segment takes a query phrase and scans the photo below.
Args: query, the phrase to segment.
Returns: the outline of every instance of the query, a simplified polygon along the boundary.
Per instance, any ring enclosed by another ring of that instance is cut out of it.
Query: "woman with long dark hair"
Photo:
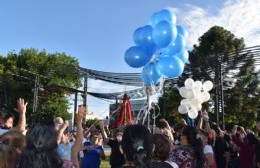
[[[129,125],[131,126],[127,126],[124,132],[122,139],[122,144],[121,142],[123,152],[126,160],[126,163],[121,167],[126,168],[133,168],[131,167],[140,168],[149,168],[151,160],[153,147],[153,140],[152,135],[146,126],[142,125]]]
[[[176,163],[180,168],[184,168],[188,167],[193,168],[203,168],[205,165],[205,157],[203,151],[203,146],[201,138],[198,133],[197,129],[195,127],[191,126],[185,126],[182,131],[180,140],[181,146],[171,151],[172,154],[170,156],[169,161],[172,161]]]
[[[39,124],[27,133],[26,140],[26,146],[22,152],[17,167],[20,168],[61,168],[62,166],[62,162],[60,158],[59,158],[56,150],[57,148],[57,142],[56,135],[53,128],[50,126]]]
[[[167,160],[169,156],[169,153],[171,146],[170,142],[168,138],[161,134],[154,134],[153,136],[153,140],[154,148],[152,160],[151,167],[154,168],[158,168],[162,167],[167,168],[178,168],[178,166],[176,163],[172,162],[170,162]]]

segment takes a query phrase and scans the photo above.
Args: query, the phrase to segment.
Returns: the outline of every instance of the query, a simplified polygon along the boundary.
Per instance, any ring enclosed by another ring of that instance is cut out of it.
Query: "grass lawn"
[[[110,168],[111,167],[109,163],[109,155],[108,157],[107,155],[105,160],[101,160],[101,163],[100,168]]]

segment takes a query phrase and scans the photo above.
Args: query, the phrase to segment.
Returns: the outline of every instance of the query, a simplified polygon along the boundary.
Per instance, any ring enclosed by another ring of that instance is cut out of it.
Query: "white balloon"
[[[196,91],[192,89],[187,89],[186,94],[186,98],[191,99],[195,98],[196,96]]]
[[[193,85],[194,89],[199,90],[201,90],[203,85],[202,86],[202,82],[200,81],[195,81],[194,83],[194,87]]]
[[[196,109],[198,111],[200,111],[202,109],[202,105],[199,103],[200,104],[195,104],[197,105],[193,106],[195,110]]]
[[[194,85],[194,80],[190,78],[188,78],[187,80],[186,78],[184,85],[185,83],[185,87],[188,89],[191,89]]]
[[[204,103],[202,102],[204,101],[202,92],[200,91],[201,92],[196,92],[196,98],[200,103]]]
[[[188,115],[191,119],[195,119],[198,115],[198,111],[192,108],[192,109],[189,110]]]
[[[190,100],[188,99],[182,99],[180,103],[182,105],[186,105],[190,104]]]
[[[213,88],[213,83],[210,81],[205,81],[203,84],[203,90],[208,92],[209,91]]]
[[[184,87],[182,87],[179,89],[179,93],[182,97],[186,97],[187,90],[186,92],[187,89]]]
[[[188,112],[188,108],[186,106],[182,105],[181,104],[178,108],[179,113],[184,114],[186,114]]]
[[[190,102],[192,106],[197,106],[195,105],[200,104],[199,100],[195,98],[193,99],[191,99]]]
[[[203,102],[207,102],[210,98],[210,94],[209,93],[204,91],[203,93],[202,91]]]

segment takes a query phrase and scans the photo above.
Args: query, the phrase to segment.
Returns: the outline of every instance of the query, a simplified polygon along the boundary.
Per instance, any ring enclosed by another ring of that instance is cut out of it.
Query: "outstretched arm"
[[[109,139],[107,135],[105,130],[103,121],[99,121],[99,124],[103,138],[106,143],[110,140]]]
[[[61,142],[62,136],[64,132],[69,125],[67,119],[61,126],[57,132],[57,144],[60,144]]]
[[[16,129],[22,133],[26,130],[26,108],[28,103],[23,100],[25,99],[19,98],[17,101],[17,110],[16,110],[19,114],[19,119],[18,123],[15,128]]]
[[[211,132],[211,128],[209,122],[209,117],[207,112],[205,110],[203,113],[203,119],[205,122],[205,129],[209,134]]]
[[[198,123],[196,127],[199,132],[202,128],[203,126],[203,113],[201,113]]]
[[[77,129],[75,141],[73,147],[72,145],[71,154],[71,160],[75,162],[77,164],[79,164],[78,157],[78,153],[81,149],[83,140],[83,134],[82,121],[84,117],[85,117],[87,112],[86,113],[86,108],[84,106],[80,106],[78,110],[78,113],[76,115],[76,121]]]

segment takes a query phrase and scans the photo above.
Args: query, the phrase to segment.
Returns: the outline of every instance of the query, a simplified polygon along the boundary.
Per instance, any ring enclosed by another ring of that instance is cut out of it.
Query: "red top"
[[[239,158],[239,167],[242,168],[250,168],[254,166],[254,162],[255,146],[252,144],[250,144],[243,142],[236,137],[237,136],[232,136],[232,140],[240,147]]]

